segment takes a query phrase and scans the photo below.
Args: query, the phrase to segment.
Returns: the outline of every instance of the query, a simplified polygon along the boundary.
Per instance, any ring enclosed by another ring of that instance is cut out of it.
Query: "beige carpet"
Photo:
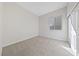
[[[8,46],[3,48],[2,51],[2,55],[5,56],[72,56],[68,51],[63,48],[62,47],[62,46],[69,47],[67,43],[67,42],[60,41],[52,39],[50,39],[42,37],[34,37],[34,38],[23,41],[15,44],[11,45]]]

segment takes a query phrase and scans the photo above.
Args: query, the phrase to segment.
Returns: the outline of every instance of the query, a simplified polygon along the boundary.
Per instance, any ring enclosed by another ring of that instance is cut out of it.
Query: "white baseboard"
[[[33,34],[29,36],[27,36],[25,37],[20,40],[15,41],[2,46],[3,47],[9,46],[9,45],[17,43],[25,40],[30,39],[34,37],[38,36],[38,34]]]
[[[2,54],[2,48],[0,48],[0,57]]]
[[[41,35],[38,36],[44,37],[50,39],[54,39],[60,41],[66,41],[68,40],[58,39],[53,37],[53,38]]]

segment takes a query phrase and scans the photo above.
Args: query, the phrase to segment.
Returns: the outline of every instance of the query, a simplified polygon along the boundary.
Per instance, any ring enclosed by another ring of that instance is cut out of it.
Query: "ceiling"
[[[39,16],[45,14],[49,12],[54,11],[58,9],[66,6],[67,4],[67,2],[18,2],[20,3],[16,3],[18,4],[24,8]]]

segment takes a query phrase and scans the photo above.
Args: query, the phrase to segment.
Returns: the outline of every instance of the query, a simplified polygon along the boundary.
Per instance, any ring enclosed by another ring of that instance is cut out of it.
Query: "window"
[[[49,22],[49,26],[50,30],[61,30],[62,26],[61,27],[62,23],[62,17],[60,16],[56,16],[58,17],[50,17]]]

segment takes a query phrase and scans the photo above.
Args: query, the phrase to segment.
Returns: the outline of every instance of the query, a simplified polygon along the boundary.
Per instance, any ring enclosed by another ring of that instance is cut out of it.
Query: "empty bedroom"
[[[76,42],[77,35],[76,30],[77,30],[76,25],[77,24],[76,22],[78,17],[74,17],[78,15],[79,15],[78,11],[77,13],[79,7],[79,3],[77,2],[0,2],[0,29],[1,27],[0,32],[0,55],[3,56],[71,56],[78,55],[78,50],[79,50],[76,45],[77,45]],[[79,42],[78,40],[77,42]]]

